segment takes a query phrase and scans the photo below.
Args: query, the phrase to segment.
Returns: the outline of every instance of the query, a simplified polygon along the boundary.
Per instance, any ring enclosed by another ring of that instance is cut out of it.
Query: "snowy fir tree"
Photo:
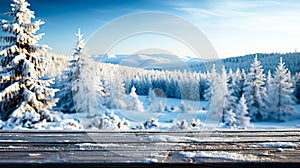
[[[278,121],[286,121],[291,118],[292,114],[296,113],[295,112],[295,107],[294,109],[295,102],[295,98],[293,94],[294,90],[292,81],[291,80],[291,76],[288,72],[288,68],[285,68],[285,64],[282,62],[282,58],[280,58],[280,62],[274,74],[274,78],[273,79],[270,83],[268,95],[268,101],[270,112],[270,118],[275,119]]]
[[[110,79],[107,80],[107,84],[105,86],[105,91],[108,95],[107,100],[107,107],[110,109],[125,109],[127,105],[125,104],[124,99],[126,98],[125,89],[125,84],[122,77],[121,78],[120,74],[114,73],[114,75],[112,75]]]
[[[206,91],[205,97],[208,101],[207,108],[208,106],[208,111],[210,116],[215,119],[219,119],[220,116],[221,118],[225,109],[225,96],[227,93],[227,89],[226,76],[223,76],[226,74],[220,75],[218,74],[216,69],[214,65],[213,66],[211,72],[209,75],[209,87]]]
[[[251,65],[250,71],[247,76],[246,82],[246,86],[244,89],[244,94],[247,101],[247,105],[249,109],[249,115],[253,121],[259,121],[266,120],[268,116],[267,112],[266,111],[266,104],[265,106],[267,95],[266,97],[266,92],[265,83],[266,79],[264,73],[263,74],[263,69],[260,62],[258,61],[257,56],[256,56],[253,63]]]
[[[231,85],[233,81],[232,80],[232,72],[227,75],[225,67],[223,66],[221,73],[219,85],[219,89],[218,95],[221,103],[220,106],[222,106],[222,121],[224,124],[225,120],[225,116],[227,115],[226,113],[233,109],[235,105],[235,97],[231,94],[233,93],[231,89],[230,91],[229,89],[229,85],[232,90],[231,86],[233,85]]]
[[[238,68],[235,74],[235,86],[233,90],[234,90],[234,93],[232,93],[236,96],[237,100],[238,101],[244,93],[244,92],[246,85],[246,74],[244,69],[243,68],[241,72]]]
[[[79,28],[77,36],[78,39],[77,42],[75,49],[74,57],[79,57],[76,59],[75,65],[76,65],[72,71],[72,95],[76,112],[82,113],[86,113],[89,117],[96,115],[98,112],[99,107],[98,106],[94,78],[95,76],[92,62],[87,55],[84,50],[84,45],[85,45],[83,37]]]
[[[218,85],[217,88],[217,92],[215,92],[216,96],[214,96],[215,98],[218,97],[219,102],[218,106],[222,109],[222,122],[224,122],[224,117],[226,112],[228,111],[227,108],[230,108],[225,106],[230,106],[230,101],[229,103],[228,98],[230,98],[230,95],[228,91],[228,85],[227,81],[228,81],[226,70],[224,66],[223,65],[219,79]],[[229,104],[226,104],[227,103]]]
[[[250,126],[250,120],[251,120],[249,116],[248,115],[248,109],[244,95],[242,95],[242,98],[241,96],[238,106],[237,104],[236,113],[236,126],[239,128],[244,129]]]
[[[100,74],[98,73],[100,72],[96,72],[95,83],[96,81],[96,89],[98,104],[100,108],[106,107],[105,106],[107,96],[105,92],[104,84],[105,80],[104,82],[104,77]]]
[[[136,93],[136,89],[134,85],[131,89],[131,91],[129,95],[129,103],[127,107],[128,109],[137,111],[142,112],[144,111],[143,103],[139,100],[138,95]]]
[[[63,73],[58,79],[57,83],[58,83],[60,90],[57,94],[57,97],[59,97],[59,100],[57,104],[56,108],[60,111],[68,113],[72,113],[76,112],[76,110],[74,104],[73,97],[74,87],[72,87],[73,80],[74,81],[75,81],[79,79],[79,66],[78,62],[79,56],[81,53],[84,47],[84,43],[83,36],[80,31],[80,29],[79,28],[76,37],[77,37],[76,46],[74,50],[73,58],[69,61],[68,69],[65,71]]]
[[[215,85],[217,85],[218,81],[217,81],[219,77],[217,71],[215,67],[215,65],[213,65],[211,72],[207,72],[208,79],[207,80],[207,86],[208,86],[206,90],[204,92],[204,96],[205,100],[209,101],[208,103],[208,107],[210,103],[209,99],[210,100],[214,91]]]
[[[230,128],[234,128],[236,124],[236,115],[233,111],[233,110],[230,109],[229,111],[226,111],[224,118],[224,126]]]
[[[227,86],[228,86],[226,98],[225,107],[225,113],[231,110],[235,111],[236,106],[238,97],[237,98],[237,93],[238,87],[236,83],[236,78],[233,73],[231,69],[230,69],[228,74],[227,81]]]
[[[29,9],[30,4],[25,0],[13,0],[11,6],[13,10],[7,14],[11,17],[11,21],[3,20],[1,22],[1,29],[6,34],[1,37],[2,43],[7,45],[1,46],[0,59],[1,68],[0,77],[0,110],[1,119],[23,127],[34,127],[34,124],[43,121],[53,121],[54,119],[50,110],[58,100],[54,98],[55,93],[57,90],[49,88],[52,81],[43,79],[45,68],[45,60],[43,56],[46,52],[48,48],[46,45],[39,45],[38,41],[42,38],[43,34],[36,34],[40,27],[44,22],[40,20],[34,22],[30,21],[35,18],[34,12]]]
[[[272,111],[270,108],[272,105],[274,103],[269,101],[270,95],[269,95],[271,84],[273,80],[272,74],[270,70],[269,70],[267,75],[266,86],[265,84],[267,96],[267,100],[265,104],[267,108],[266,107],[266,111],[268,114],[268,118],[269,120],[271,115],[269,114],[273,112]]]

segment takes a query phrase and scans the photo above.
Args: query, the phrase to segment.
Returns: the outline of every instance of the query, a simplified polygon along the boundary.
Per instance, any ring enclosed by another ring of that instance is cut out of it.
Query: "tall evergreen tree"
[[[94,77],[95,79],[95,71],[94,71],[92,62],[89,58],[87,54],[85,53],[84,48],[85,43],[82,35],[79,28],[77,36],[78,38],[76,46],[74,55],[75,59],[75,64],[74,68],[72,72],[72,95],[76,112],[80,112],[88,114],[86,115],[88,116],[92,116],[96,115],[99,108],[98,105],[96,93],[95,82]]]
[[[50,109],[54,106],[57,101],[54,97],[55,93],[57,90],[49,88],[52,81],[43,79],[45,68],[45,60],[43,56],[49,48],[45,45],[39,45],[38,41],[42,38],[43,34],[36,34],[40,27],[44,22],[40,20],[33,22],[30,21],[35,17],[34,12],[29,9],[30,4],[25,0],[13,0],[11,6],[13,10],[7,14],[11,17],[11,21],[3,20],[1,22],[1,30],[6,33],[0,39],[6,45],[1,46],[0,56],[0,62],[2,69],[0,73],[0,114],[2,120],[9,120],[14,123],[26,127],[32,127],[34,123],[44,120],[51,121],[52,119]]]
[[[236,79],[233,74],[232,70],[230,68],[227,78],[227,92],[225,99],[225,112],[224,112],[226,116],[226,113],[230,113],[231,109],[233,111],[235,111],[236,107],[237,102],[238,104],[237,99],[235,89],[237,89],[236,83]]]
[[[266,112],[266,105],[265,107],[266,99],[266,92],[265,83],[266,79],[264,73],[263,74],[263,69],[260,62],[258,61],[257,56],[256,56],[253,63],[251,65],[250,71],[247,76],[246,82],[246,86],[244,90],[245,97],[247,101],[247,105],[249,109],[249,115],[253,121],[261,121],[267,119],[268,116]]]
[[[226,89],[225,91],[224,91],[226,84],[226,80],[224,81],[225,78],[218,74],[216,69],[214,64],[211,71],[211,72],[209,75],[209,81],[208,79],[209,84],[209,88],[206,90],[205,97],[208,101],[207,107],[209,112],[210,117],[214,118],[215,119],[219,119],[224,115],[225,105],[225,93],[227,93]]]
[[[62,76],[60,76],[57,83],[58,83],[60,90],[56,95],[60,98],[57,104],[57,107],[59,111],[70,113],[76,112],[74,104],[73,97],[72,93],[74,92],[72,85],[73,81],[78,80],[79,76],[79,66],[78,62],[79,56],[81,53],[84,47],[84,43],[83,36],[80,31],[80,29],[78,29],[78,31],[76,35],[77,39],[76,42],[76,46],[74,50],[73,58],[69,61],[68,69],[67,70],[63,72]]]
[[[224,124],[225,118],[226,113],[230,111],[231,107],[231,96],[228,90],[228,78],[225,67],[223,66],[221,71],[220,80],[218,83],[218,88],[217,86],[218,91],[214,93],[218,95],[216,95],[219,99],[220,100],[219,105],[222,109],[222,121]]]
[[[295,111],[294,104],[295,106],[295,98],[293,94],[294,90],[292,81],[291,80],[291,76],[289,73],[287,68],[285,68],[285,64],[282,62],[282,58],[280,58],[280,62],[276,70],[274,75],[274,79],[271,81],[269,90],[268,94],[268,98],[271,112],[270,117],[275,119],[279,121],[285,121],[289,119]]]

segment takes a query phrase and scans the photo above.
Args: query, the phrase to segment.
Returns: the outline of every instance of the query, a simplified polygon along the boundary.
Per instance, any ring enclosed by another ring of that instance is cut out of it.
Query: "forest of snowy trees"
[[[1,20],[1,29],[5,34],[1,36],[0,61],[1,66],[0,77],[0,122],[5,121],[6,126],[11,125],[29,128],[41,128],[41,123],[50,122],[59,122],[66,125],[78,125],[77,121],[65,120],[57,113],[82,113],[95,118],[94,125],[98,128],[120,128],[129,126],[128,121],[121,119],[108,110],[111,109],[123,109],[141,112],[158,112],[171,111],[156,98],[163,96],[170,98],[185,99],[196,101],[208,101],[208,105],[201,110],[206,110],[213,116],[220,117],[224,126],[231,128],[246,128],[250,126],[250,121],[277,121],[281,122],[289,120],[296,111],[294,105],[300,100],[300,74],[293,69],[293,73],[286,67],[282,56],[277,63],[271,62],[274,69],[267,68],[267,73],[260,61],[260,55],[251,58],[248,70],[238,68],[239,64],[232,61],[232,68],[220,68],[210,62],[212,68],[208,71],[193,70],[189,71],[169,70],[148,70],[96,62],[88,56],[84,49],[86,44],[79,28],[76,35],[77,41],[72,56],[60,56],[55,54],[47,53],[49,46],[37,44],[44,34],[36,34],[44,22],[40,20],[33,21],[35,13],[29,9],[29,3],[25,0],[12,0],[12,10],[8,14],[12,20]],[[182,112],[188,112],[188,106],[183,103],[176,105]],[[140,100],[141,95],[148,96],[147,103]],[[201,125],[199,120],[194,119],[192,125]],[[155,123],[154,119],[143,127],[149,127]],[[193,64],[192,69],[198,66]]]

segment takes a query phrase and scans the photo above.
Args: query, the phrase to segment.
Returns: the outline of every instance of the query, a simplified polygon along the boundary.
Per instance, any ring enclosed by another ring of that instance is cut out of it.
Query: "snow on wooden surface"
[[[287,164],[292,164],[300,163],[300,130],[280,130],[274,131],[253,130],[249,131],[190,131],[186,132],[146,131],[112,132],[99,131],[85,132],[46,131],[42,132],[28,131],[24,132],[16,131],[0,131],[0,165],[14,164],[25,165],[33,164],[44,165],[51,164],[60,165],[80,163],[76,167],[92,164],[93,166],[122,164],[156,164],[160,163],[171,164],[194,164],[198,165],[213,164],[228,164],[241,165],[248,163],[253,165],[267,163],[276,165],[276,163]]]

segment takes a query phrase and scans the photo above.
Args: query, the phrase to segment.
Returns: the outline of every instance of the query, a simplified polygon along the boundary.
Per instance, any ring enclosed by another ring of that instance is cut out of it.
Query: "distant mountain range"
[[[293,53],[287,53],[283,54],[277,53],[264,54],[260,53],[222,59],[218,60],[214,59],[205,59],[190,57],[189,56],[179,57],[175,55],[165,54],[144,54],[122,55],[109,55],[107,54],[99,56],[93,56],[94,60],[105,63],[117,64],[125,66],[142,68],[145,69],[150,69],[161,70],[165,69],[170,70],[182,70],[186,69],[194,71],[207,72],[205,71],[210,70],[213,64],[218,64],[227,68],[225,69],[231,69],[235,71],[237,68],[244,69],[248,72],[251,64],[255,56],[257,55],[259,60],[264,68],[265,72],[269,71],[274,71],[281,57],[286,64],[286,66],[290,69],[292,74],[295,74],[296,72],[300,72],[300,52],[295,52]]]
[[[104,54],[106,55],[98,56],[94,56],[94,59],[99,62],[115,64],[117,64],[125,66],[142,68],[147,69],[168,69],[175,66],[177,67],[180,66],[186,66],[186,64],[199,64],[203,62],[203,60],[199,58],[194,58],[186,56],[187,57],[179,57],[175,55],[163,54],[143,54],[123,55],[112,55]]]

